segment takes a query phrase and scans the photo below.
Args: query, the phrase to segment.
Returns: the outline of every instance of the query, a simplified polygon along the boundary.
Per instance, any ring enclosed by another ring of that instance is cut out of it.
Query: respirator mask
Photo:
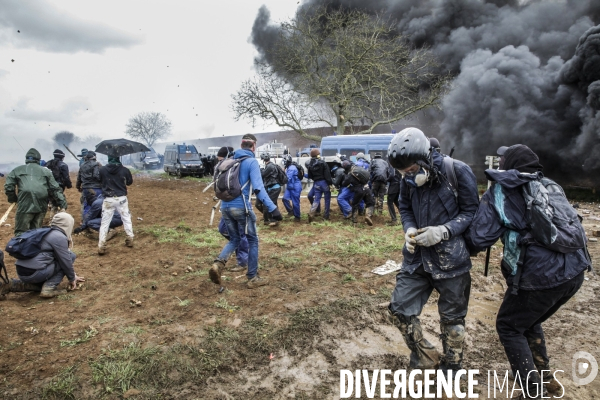
[[[419,187],[424,185],[429,179],[429,171],[421,167],[416,173],[402,173],[404,180],[410,185],[414,187]]]

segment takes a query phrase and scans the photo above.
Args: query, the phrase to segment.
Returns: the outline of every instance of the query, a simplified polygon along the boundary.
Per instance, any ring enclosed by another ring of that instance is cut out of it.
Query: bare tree
[[[236,118],[262,119],[301,132],[310,124],[325,123],[342,133],[347,126],[370,125],[367,129],[358,133],[370,133],[377,125],[390,124],[427,107],[436,106],[443,93],[448,77],[439,75],[436,61],[429,49],[412,49],[407,40],[395,32],[393,23],[378,15],[373,16],[357,11],[339,10],[329,11],[324,7],[314,8],[302,8],[294,18],[281,24],[279,28],[279,39],[267,57],[269,65],[258,64],[258,79],[244,82],[237,94],[233,96],[233,108]],[[280,96],[272,94],[275,89]],[[252,104],[261,105],[245,107]]]
[[[125,134],[133,138],[144,141],[148,147],[152,147],[157,140],[168,137],[171,132],[171,123],[164,114],[157,112],[141,112],[130,118],[127,124]]]

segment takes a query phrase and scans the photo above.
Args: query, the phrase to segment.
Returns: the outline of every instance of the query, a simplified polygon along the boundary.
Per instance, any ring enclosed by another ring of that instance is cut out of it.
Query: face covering
[[[418,172],[414,175],[404,175],[404,178],[406,182],[410,185],[414,187],[418,187],[422,186],[427,182],[429,178],[429,174],[427,170],[423,168],[420,168],[419,172]]]

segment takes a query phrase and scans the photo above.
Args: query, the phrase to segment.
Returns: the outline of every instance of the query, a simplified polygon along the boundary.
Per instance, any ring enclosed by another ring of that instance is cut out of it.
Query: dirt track
[[[76,272],[88,278],[82,289],[48,301],[27,293],[11,294],[0,305],[3,325],[0,346],[0,395],[4,398],[123,398],[162,398],[205,399],[336,398],[339,394],[339,369],[405,369],[408,352],[397,329],[386,322],[384,306],[394,286],[394,273],[381,277],[368,272],[389,259],[399,260],[403,239],[401,227],[387,227],[379,216],[373,228],[363,224],[355,230],[343,223],[337,211],[331,222],[313,224],[286,222],[276,229],[259,225],[261,274],[272,284],[255,290],[247,290],[243,273],[226,273],[226,291],[220,295],[208,278],[207,269],[226,241],[208,223],[213,202],[211,192],[201,193],[206,184],[197,180],[168,180],[146,175],[135,176],[129,198],[136,236],[135,248],[125,248],[123,231],[109,243],[107,255],[97,256],[97,234],[75,236]],[[579,350],[590,352],[599,360],[598,339],[600,282],[590,273],[581,291],[560,312],[545,324],[552,368],[564,370],[565,399],[600,399],[600,377],[588,386],[578,388],[571,382],[571,356]],[[484,254],[474,259],[472,298],[467,323],[466,369],[506,370],[508,365],[494,329],[495,314],[503,295],[504,283],[499,271],[500,247],[493,251],[490,278],[483,277]],[[439,346],[439,326],[434,293],[421,318],[428,338]],[[598,229],[600,210],[597,204],[581,204],[587,230]],[[79,193],[68,190],[69,210],[79,223]],[[0,227],[0,242],[5,244],[12,235],[12,227]],[[596,241],[589,245],[596,260],[600,254],[600,245]],[[6,256],[9,275],[15,277],[13,260]],[[5,196],[0,197],[2,214],[8,207]],[[308,208],[305,198],[302,203],[304,219]],[[7,223],[14,224],[14,210]]]

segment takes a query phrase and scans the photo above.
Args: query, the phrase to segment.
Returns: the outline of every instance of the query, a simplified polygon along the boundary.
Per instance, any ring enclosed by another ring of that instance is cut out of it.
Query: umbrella
[[[144,145],[144,144],[126,139],[114,139],[110,140],[105,140],[99,143],[96,147],[95,152],[107,155],[111,157],[119,157],[124,155],[136,153],[141,152],[146,152],[151,150]]]

